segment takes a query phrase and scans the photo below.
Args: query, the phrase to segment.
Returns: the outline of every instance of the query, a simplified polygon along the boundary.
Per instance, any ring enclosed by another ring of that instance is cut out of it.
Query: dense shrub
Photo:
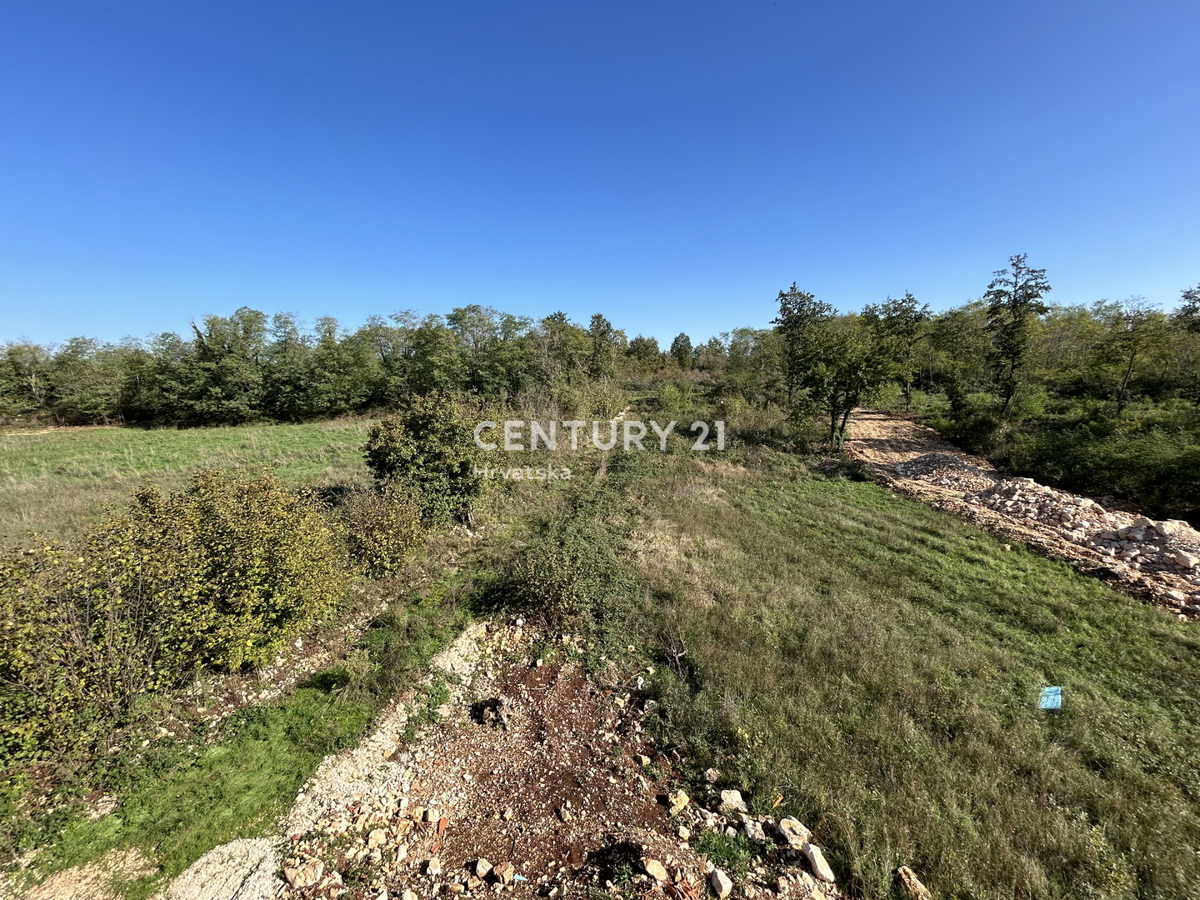
[[[569,626],[588,630],[600,644],[624,628],[623,617],[634,586],[621,555],[626,529],[621,487],[643,461],[644,454],[622,453],[613,455],[606,478],[574,498],[547,521],[540,533],[518,554],[508,569],[509,599],[555,628]]]
[[[423,520],[428,523],[441,523],[466,516],[485,487],[485,481],[476,470],[486,464],[487,454],[477,446],[473,434],[477,421],[470,419],[461,403],[445,394],[414,398],[407,409],[386,418],[370,429],[364,450],[367,466],[382,485],[413,491],[420,506]]]
[[[386,486],[377,490],[363,489],[354,491],[343,500],[341,509],[348,526],[349,545],[355,559],[372,577],[382,577],[399,571],[408,555],[421,539],[421,507],[413,493],[394,486]]]
[[[344,592],[351,574],[343,536],[311,498],[283,487],[269,470],[231,474],[199,472],[188,490],[168,496],[152,486],[138,491],[129,509],[93,527],[78,545],[45,544],[0,558],[0,640],[6,651],[0,662],[0,755],[48,750],[62,744],[80,747],[126,719],[143,696],[180,685],[202,669],[231,670],[267,663],[304,626],[331,607]]]

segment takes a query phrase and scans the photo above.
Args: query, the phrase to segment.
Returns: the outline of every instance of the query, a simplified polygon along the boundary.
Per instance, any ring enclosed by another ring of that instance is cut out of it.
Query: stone
[[[722,810],[726,810],[740,812],[748,812],[748,808],[739,790],[724,790],[720,792],[721,802],[720,806]]]
[[[425,863],[425,874],[432,876],[440,875],[442,871],[441,860],[437,857],[432,857]]]
[[[474,865],[471,870],[477,878],[486,878],[491,872],[493,868],[492,864],[485,858],[479,858]]]
[[[721,774],[719,770],[715,768],[708,768],[703,774],[704,780],[711,784],[716,783],[720,778]]]
[[[418,895],[414,891],[410,889],[406,889],[401,896],[401,900],[419,900]]]
[[[690,840],[691,832],[686,826],[680,825],[677,829],[677,835],[681,841],[686,841]]]
[[[669,881],[669,876],[664,866],[660,861],[650,858],[642,858],[642,866],[645,872],[659,883],[664,883]]]
[[[831,884],[835,882],[835,876],[820,848],[810,842],[806,842],[802,848],[802,851],[808,860],[815,876],[821,880]]]
[[[1196,568],[1200,563],[1200,558],[1185,551],[1177,551],[1174,556],[1174,560],[1177,566],[1187,569]]]
[[[684,791],[681,790],[668,793],[667,797],[669,806],[669,812],[672,816],[676,815],[689,805],[690,800],[688,796]]]
[[[731,894],[733,887],[731,879],[720,868],[714,868],[709,877],[709,882],[713,891],[720,900],[724,900]]]
[[[744,823],[744,827],[747,839],[755,843],[765,843],[767,839],[764,832],[762,824],[758,821],[753,819],[747,819]]]
[[[294,867],[283,867],[283,874],[289,885],[294,889],[301,889],[314,886],[319,883],[324,873],[324,863],[320,860],[308,860]]]
[[[493,868],[492,875],[496,882],[503,885],[508,885],[513,882],[515,875],[515,868],[511,862],[505,862]]]
[[[796,819],[791,817],[785,817],[779,821],[778,828],[787,844],[793,849],[800,850],[811,836],[810,830]]]
[[[381,847],[387,842],[387,832],[383,829],[374,829],[369,833],[367,841],[367,849],[372,850]]]
[[[919,880],[913,871],[908,866],[901,866],[898,870],[898,875],[907,896],[912,900],[933,900],[930,892]]]

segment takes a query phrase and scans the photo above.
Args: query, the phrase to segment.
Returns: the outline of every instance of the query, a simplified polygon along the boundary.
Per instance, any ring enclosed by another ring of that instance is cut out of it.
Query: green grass
[[[20,544],[29,530],[60,537],[77,534],[110,504],[122,504],[139,484],[149,479],[171,489],[183,486],[194,471],[208,467],[223,468],[274,463],[282,480],[296,484],[317,485],[367,478],[361,450],[370,423],[365,420],[340,420],[320,423],[214,428],[146,430],[116,427],[63,429],[40,433],[31,430],[0,434],[0,544]]]
[[[628,462],[638,527],[632,536],[645,586],[638,625],[642,645],[660,651],[665,739],[689,748],[697,770],[714,764],[764,812],[777,792],[786,798],[775,814],[794,814],[811,827],[852,896],[896,897],[895,868],[909,864],[939,896],[978,898],[1195,898],[1200,888],[1200,642],[1196,631],[1067,568],[1018,548],[1010,552],[986,534],[872,484],[812,477],[797,459],[757,451],[726,458],[748,469],[647,454]],[[1066,708],[1056,715],[1035,708],[1044,685],[1062,685]]]

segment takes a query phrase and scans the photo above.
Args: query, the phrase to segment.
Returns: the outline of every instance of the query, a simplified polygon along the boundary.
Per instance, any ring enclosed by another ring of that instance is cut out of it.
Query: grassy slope
[[[21,543],[27,530],[63,537],[78,532],[108,504],[123,503],[142,480],[151,479],[173,489],[182,486],[190,474],[200,468],[275,463],[282,478],[292,483],[318,484],[364,476],[361,449],[369,423],[360,419],[318,423],[179,430],[148,430],[113,428],[60,429],[42,433],[28,431],[0,435],[0,545]]]
[[[871,484],[815,478],[797,461],[773,454],[753,455],[746,469],[685,459],[637,461],[652,470],[638,490],[647,506],[636,545],[650,586],[643,614],[646,642],[686,650],[666,691],[669,735],[750,788],[760,807],[778,792],[829,849],[835,866],[857,895],[891,897],[896,866],[909,863],[943,897],[1200,897],[1200,634],[1065,567],[1017,548],[1010,552],[986,534]],[[1056,716],[1035,709],[1043,685],[1063,685],[1066,709]]]

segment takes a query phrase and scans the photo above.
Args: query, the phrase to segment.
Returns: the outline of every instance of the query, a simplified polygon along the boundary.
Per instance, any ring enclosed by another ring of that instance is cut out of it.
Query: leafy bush
[[[474,440],[474,423],[468,419],[461,404],[444,394],[415,397],[407,409],[385,419],[370,429],[364,451],[367,466],[381,484],[414,490],[424,522],[443,523],[453,518],[468,515],[475,500],[483,492],[485,482],[475,470],[485,464],[487,456]]]
[[[371,577],[381,577],[398,572],[405,560],[421,538],[421,507],[413,494],[398,487],[387,486],[377,490],[356,490],[341,503],[341,511],[347,523],[350,550],[356,560]]]
[[[625,480],[644,454],[622,453],[613,456],[606,480],[588,488],[549,520],[541,533],[522,550],[508,570],[508,585],[515,601],[554,627],[569,624],[590,630],[599,642],[620,621],[632,587],[628,570],[620,554],[625,533],[618,485]]]
[[[312,498],[285,488],[269,469],[234,474],[200,471],[186,491],[167,496],[154,486],[138,490],[129,509],[93,527],[78,545],[46,544],[0,557],[0,641],[7,650],[0,664],[0,755],[53,749],[62,743],[79,747],[125,721],[143,696],[180,685],[202,669],[231,670],[268,663],[288,640],[341,598],[351,574],[343,536]]]

